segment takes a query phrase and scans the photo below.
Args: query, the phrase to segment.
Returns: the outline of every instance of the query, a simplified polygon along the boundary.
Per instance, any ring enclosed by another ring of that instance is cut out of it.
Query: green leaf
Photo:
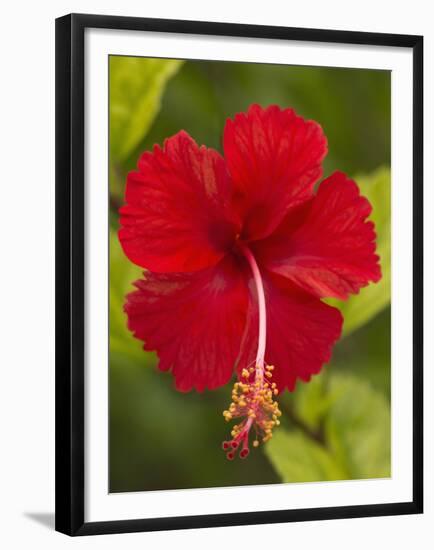
[[[309,394],[304,393],[303,399],[294,401],[294,413],[306,425],[313,429],[322,431],[324,445],[309,435],[307,430],[299,428],[290,431],[284,428],[276,429],[273,439],[265,446],[265,452],[284,482],[323,481],[346,479],[381,478],[390,476],[390,410],[388,401],[381,392],[375,390],[367,383],[353,376],[343,375],[335,375],[326,378],[318,377],[316,389]],[[316,425],[302,415],[306,413],[308,404],[322,408],[322,414],[316,414]],[[282,407],[284,415],[286,407]],[[313,397],[316,391],[317,399]]]
[[[303,419],[307,426],[313,430],[317,429],[320,424],[321,420],[330,406],[330,396],[326,391],[324,372],[316,376],[312,377],[309,383],[298,383],[297,388],[294,394],[287,393],[282,396],[282,400],[289,402],[290,406],[294,405],[298,416]]]
[[[116,233],[113,231],[110,232],[110,306],[109,311],[110,333],[110,354],[118,353],[133,359],[144,360],[145,354],[142,348],[141,342],[133,337],[127,326],[127,317],[123,309],[126,295],[134,289],[132,283],[141,277],[143,270],[134,264],[126,258],[122,250]]]
[[[325,419],[325,431],[331,454],[336,457],[339,463],[344,464],[353,479],[381,477],[390,477],[390,404],[381,392],[373,389],[371,385],[355,377],[342,375],[329,378],[329,392],[333,403]]]
[[[283,482],[296,482],[325,481],[343,479],[348,479],[347,473],[341,469],[339,464],[329,452],[319,444],[308,438],[299,431],[289,431],[279,428],[270,442],[266,444],[266,453],[280,476]]]
[[[383,167],[368,175],[361,175],[354,178],[358,184],[363,195],[367,197],[373,208],[370,219],[375,222],[377,237],[377,253],[380,257],[380,261],[382,272],[382,278],[378,283],[370,285],[362,289],[358,295],[351,296],[345,303],[334,299],[328,299],[327,303],[340,309],[344,317],[343,335],[346,336],[365,324],[387,306],[390,302],[391,291],[390,287],[391,275],[391,243],[390,234],[391,212],[390,202],[391,198],[390,172],[388,168]]]
[[[122,162],[146,134],[160,108],[162,94],[167,81],[174,75],[183,61],[175,60],[115,56],[110,56],[110,137],[111,159],[114,164]]]

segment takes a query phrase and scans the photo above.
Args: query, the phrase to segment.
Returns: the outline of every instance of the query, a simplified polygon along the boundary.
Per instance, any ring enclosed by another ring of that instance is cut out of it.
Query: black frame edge
[[[72,488],[72,481],[69,476],[72,460],[70,434],[71,411],[70,406],[70,394],[71,376],[70,353],[71,346],[70,333],[70,198],[69,194],[71,161],[70,156],[70,106],[71,102],[70,91],[71,69],[71,15],[56,20],[55,50],[55,112],[55,134],[56,138],[55,153],[55,216],[56,224],[55,239],[56,269],[55,284],[55,357],[56,369],[55,390],[56,394],[55,401],[55,506],[56,510],[55,529],[70,535],[71,531],[70,507]]]
[[[56,445],[55,497],[56,509],[55,529],[69,535],[75,534],[84,523],[84,177],[84,55],[83,26],[77,23],[77,16],[68,15],[56,20],[56,81],[56,105],[55,126],[56,140],[55,169],[56,211],[56,336],[55,340],[56,374],[55,390],[56,425],[55,429]]]
[[[232,526],[241,526],[255,524],[269,524],[344,519],[349,519],[361,517],[371,517],[401,515],[406,515],[420,513],[417,507],[412,502],[404,503],[372,505],[364,505],[336,507],[270,511],[196,516],[191,516],[130,520],[85,523],[74,535],[83,536],[106,534],[121,534],[137,532],[142,532],[180,530],[199,528],[211,528]]]
[[[274,39],[280,39],[317,42],[325,42],[398,47],[414,47],[422,37],[417,35],[378,33],[344,30],[303,28],[264,25],[199,21],[151,18],[74,13],[72,15],[81,26],[97,28],[158,32],[223,36]]]
[[[84,14],[70,14],[56,20],[56,296],[56,530],[71,536],[228,526],[351,518],[423,513],[423,240],[423,36],[403,35],[206,22],[184,21]],[[84,31],[86,27],[211,35],[327,42],[413,48],[413,242],[414,248],[413,271],[414,280],[413,299],[414,316],[413,335],[413,501],[409,502],[243,513],[96,522],[85,523],[84,518],[84,237]]]
[[[419,513],[423,513],[423,467],[424,463],[423,450],[423,160],[424,156],[423,145],[423,37],[419,37],[413,48],[413,501]]]

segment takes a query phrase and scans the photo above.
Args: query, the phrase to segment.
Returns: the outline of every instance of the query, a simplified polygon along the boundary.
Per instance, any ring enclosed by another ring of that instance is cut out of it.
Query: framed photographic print
[[[56,530],[77,535],[421,513],[422,502],[422,37],[414,36],[73,14],[56,20]]]

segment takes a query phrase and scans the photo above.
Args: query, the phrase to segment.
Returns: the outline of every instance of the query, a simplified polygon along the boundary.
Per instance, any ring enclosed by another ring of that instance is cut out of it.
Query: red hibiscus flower
[[[143,279],[135,282],[136,290],[128,295],[125,307],[129,329],[144,342],[144,349],[157,351],[160,370],[172,372],[177,389],[182,391],[212,389],[228,383],[236,370],[238,376],[232,395],[233,401],[224,415],[226,420],[241,419],[232,431],[232,440],[222,444],[230,460],[238,447],[242,458],[249,453],[249,434],[253,432],[254,446],[270,438],[272,428],[279,423],[280,410],[272,398],[285,388],[293,391],[297,378],[307,382],[330,359],[332,347],[341,334],[342,318],[340,311],[320,301],[325,297],[344,299],[381,276],[375,245],[374,224],[366,219],[372,210],[368,200],[360,195],[357,184],[341,172],[336,172],[315,187],[322,174],[322,162],[327,152],[327,142],[320,126],[315,121],[306,121],[290,109],[252,105],[247,112],[227,120],[224,132],[224,158],[216,151],[197,144],[184,130],[140,157],[137,170],[128,174],[124,205],[121,209],[119,238],[125,253],[132,262],[146,269]]]

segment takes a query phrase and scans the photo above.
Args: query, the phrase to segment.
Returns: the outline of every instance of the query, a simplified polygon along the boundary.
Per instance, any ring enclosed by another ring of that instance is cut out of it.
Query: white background
[[[427,219],[433,202],[434,167],[431,161],[434,144],[434,33],[429,1],[393,2],[366,0],[362,3],[340,2],[336,0],[292,2],[275,0],[196,2],[192,0],[169,0],[154,3],[139,1],[60,1],[50,3],[32,2],[7,3],[2,13],[0,110],[2,202],[0,228],[2,268],[0,272],[1,314],[1,353],[0,419],[1,425],[0,478],[0,543],[7,549],[34,547],[63,549],[67,547],[118,548],[141,548],[145,545],[160,547],[175,545],[179,548],[218,548],[248,544],[252,548],[282,547],[335,549],[432,547],[434,511],[433,473],[434,445],[432,386],[433,328],[433,292],[431,284],[426,286],[426,391],[426,512],[424,516],[380,518],[174,532],[124,535],[70,539],[53,531],[54,483],[54,104],[54,18],[70,11],[310,27],[421,34],[425,34],[425,152],[425,190],[426,234],[434,233],[433,222]],[[433,280],[433,241],[426,239],[426,281]]]

